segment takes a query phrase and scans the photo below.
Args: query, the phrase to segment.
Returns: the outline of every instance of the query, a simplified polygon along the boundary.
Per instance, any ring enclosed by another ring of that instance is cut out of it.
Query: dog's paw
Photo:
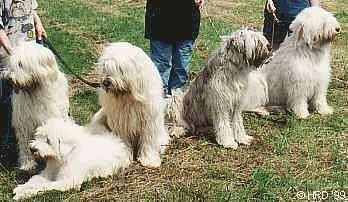
[[[260,108],[256,108],[252,110],[248,110],[248,111],[253,112],[260,116],[265,117],[270,115],[270,112],[264,107],[258,107]]]
[[[33,160],[29,159],[31,160],[26,160],[22,162],[20,162],[20,166],[19,169],[23,171],[30,172],[34,171],[36,169],[37,163],[36,164],[35,160]]]
[[[13,194],[16,194],[21,192],[21,190],[25,188],[25,184],[19,184],[21,185],[17,185],[17,187],[13,189]]]
[[[160,154],[164,154],[166,150],[167,146],[168,145],[161,145],[160,148]]]
[[[308,119],[310,115],[309,113],[295,113],[297,117],[299,117],[301,119]]]
[[[318,114],[324,115],[328,115],[333,113],[333,108],[329,106],[325,106],[327,107],[323,107],[317,110]]]
[[[309,118],[310,114],[307,109],[298,109],[294,110],[295,109],[291,110],[297,117],[301,119],[305,119]]]
[[[217,143],[225,148],[229,148],[236,149],[238,148],[238,144],[234,139],[230,139],[220,140],[217,139]]]
[[[238,143],[246,145],[250,145],[252,141],[254,138],[252,136],[244,135],[238,140],[237,139]]]
[[[30,187],[24,186],[20,186],[16,187],[13,191],[14,196],[13,198],[14,200],[18,200],[30,197],[36,194],[36,192],[32,189]]]
[[[144,156],[139,157],[138,160],[141,164],[142,166],[146,167],[155,168],[160,167],[161,164],[161,160],[159,155],[157,153],[156,155],[152,155]]]

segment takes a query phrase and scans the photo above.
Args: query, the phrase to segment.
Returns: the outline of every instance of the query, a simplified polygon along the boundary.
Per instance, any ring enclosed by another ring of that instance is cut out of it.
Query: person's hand
[[[320,0],[311,0],[311,2],[310,0],[311,6],[320,6]]]
[[[7,35],[3,29],[1,29],[0,32],[0,47],[1,47],[5,50],[8,55],[12,55],[11,54],[12,47],[9,39],[7,36]]]
[[[200,10],[204,5],[204,0],[194,0],[195,3],[198,8],[199,6]]]
[[[34,14],[34,19],[36,34],[37,34],[37,38],[38,40],[42,40],[42,38],[47,38],[47,33],[42,24],[41,20],[37,14]]]
[[[267,0],[266,8],[269,13],[274,13],[276,10],[276,6],[275,8],[274,4],[272,0]]]

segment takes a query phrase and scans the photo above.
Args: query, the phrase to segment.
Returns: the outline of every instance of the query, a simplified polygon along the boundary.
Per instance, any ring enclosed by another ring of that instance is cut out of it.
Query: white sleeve
[[[38,4],[36,0],[32,0],[32,9],[35,10],[38,8]]]

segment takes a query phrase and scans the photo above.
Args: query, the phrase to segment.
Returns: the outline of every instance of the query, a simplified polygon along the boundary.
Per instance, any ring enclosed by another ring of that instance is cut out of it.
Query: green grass
[[[295,194],[300,191],[308,192],[319,191],[345,191],[348,198],[348,90],[346,85],[348,78],[348,35],[345,31],[335,43],[332,49],[332,77],[328,97],[329,103],[334,107],[335,113],[329,116],[313,115],[309,120],[300,120],[290,115],[274,115],[264,118],[251,114],[244,114],[244,124],[247,132],[256,138],[250,147],[242,146],[235,150],[224,149],[211,141],[212,138],[192,137],[174,140],[163,158],[163,163],[160,169],[143,168],[137,162],[124,171],[106,179],[95,179],[84,184],[81,191],[58,192],[52,191],[33,198],[27,201],[83,201],[136,200],[157,201],[163,199],[175,201],[298,201]],[[44,23],[49,32],[49,38],[75,71],[85,74],[89,72],[96,61],[102,44],[106,42],[119,41],[128,41],[142,47],[145,51],[149,51],[148,41],[143,38],[144,1],[86,0],[40,0],[40,12]],[[202,19],[201,32],[197,40],[191,69],[194,73],[201,69],[209,54],[218,45],[220,36],[246,25],[260,29],[262,26],[263,2],[255,0],[234,1],[230,0],[207,0],[208,8]],[[87,123],[90,118],[99,108],[97,96],[93,90],[80,89],[70,100],[71,114],[76,121],[81,124]],[[0,175],[0,201],[10,201],[12,189],[23,180],[17,170],[1,170]],[[327,0],[323,4],[335,13],[344,30],[348,30],[348,7],[344,0],[331,1]],[[334,199],[332,194],[330,200]]]

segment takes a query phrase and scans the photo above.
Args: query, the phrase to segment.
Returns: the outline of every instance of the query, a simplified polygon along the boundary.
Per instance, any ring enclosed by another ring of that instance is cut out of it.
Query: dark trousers
[[[12,112],[11,101],[11,97],[12,91],[11,87],[7,81],[1,80],[0,81],[0,132],[1,142],[4,143],[8,142],[9,139],[11,134],[11,121],[12,117],[11,116]]]
[[[11,103],[12,91],[11,85],[6,81],[2,80],[0,80],[0,162],[2,166],[9,167],[15,165],[16,153],[16,142],[13,128],[11,123],[12,117],[12,107]]]

